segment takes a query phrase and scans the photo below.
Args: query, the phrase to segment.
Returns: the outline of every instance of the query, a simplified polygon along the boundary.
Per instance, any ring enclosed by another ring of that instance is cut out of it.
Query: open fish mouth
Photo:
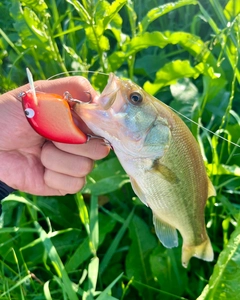
[[[118,77],[117,77],[112,73],[110,73],[107,85],[106,86],[97,100],[98,104],[105,110],[107,110],[111,108],[114,104],[117,98],[117,95],[120,89],[120,83]]]

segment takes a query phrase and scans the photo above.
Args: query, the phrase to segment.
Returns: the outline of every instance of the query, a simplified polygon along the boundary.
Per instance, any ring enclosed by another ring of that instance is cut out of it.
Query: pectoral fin
[[[162,178],[169,182],[174,184],[179,182],[179,178],[177,176],[171,169],[164,165],[160,162],[160,159],[157,159],[153,161],[152,170],[160,173]]]
[[[179,246],[178,245],[178,237],[176,229],[170,225],[166,223],[158,218],[153,214],[153,223],[155,227],[156,234],[159,239],[163,245],[167,248],[171,248]]]
[[[132,187],[135,193],[143,203],[147,206],[148,206],[145,196],[142,191],[141,189],[133,177],[130,176],[130,179]]]

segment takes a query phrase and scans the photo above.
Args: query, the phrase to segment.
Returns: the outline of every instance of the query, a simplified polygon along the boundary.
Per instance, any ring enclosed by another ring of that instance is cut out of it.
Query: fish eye
[[[35,114],[35,111],[33,109],[29,108],[25,109],[24,111],[27,118],[33,118]]]
[[[132,92],[134,93],[131,93],[129,98],[132,104],[136,105],[141,103],[143,99],[143,98],[141,94],[137,92]]]

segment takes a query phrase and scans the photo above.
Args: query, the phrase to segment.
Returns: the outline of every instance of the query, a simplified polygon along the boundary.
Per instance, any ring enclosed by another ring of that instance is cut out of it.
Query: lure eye
[[[25,109],[24,111],[27,118],[33,118],[35,114],[35,111],[33,109],[29,108]]]
[[[141,94],[137,92],[134,92],[130,94],[130,100],[132,104],[136,105],[141,103],[143,99],[143,98]]]

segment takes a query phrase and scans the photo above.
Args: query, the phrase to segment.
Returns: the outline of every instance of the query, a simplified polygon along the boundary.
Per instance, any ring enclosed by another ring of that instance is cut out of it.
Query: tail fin
[[[187,268],[190,258],[194,256],[195,257],[202,259],[206,261],[212,261],[214,257],[214,255],[210,240],[208,237],[207,238],[202,244],[195,246],[187,246],[183,244],[182,251],[182,263],[183,267]]]

